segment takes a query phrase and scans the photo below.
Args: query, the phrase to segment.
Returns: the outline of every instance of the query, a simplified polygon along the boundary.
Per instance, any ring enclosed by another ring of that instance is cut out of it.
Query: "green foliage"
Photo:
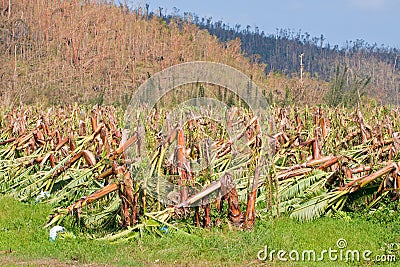
[[[253,231],[232,231],[226,226],[221,228],[209,230],[195,229],[192,235],[184,235],[179,232],[169,231],[161,236],[144,235],[139,242],[133,239],[122,243],[110,243],[105,241],[91,240],[74,231],[76,238],[57,239],[50,243],[48,229],[41,227],[45,222],[45,216],[51,210],[51,206],[42,204],[23,204],[9,197],[0,196],[0,206],[4,208],[0,214],[0,266],[26,265],[33,266],[45,266],[90,265],[103,264],[115,266],[146,266],[150,265],[171,266],[240,266],[270,264],[268,261],[264,262],[257,261],[257,253],[267,245],[269,249],[297,250],[313,249],[319,252],[325,249],[336,248],[336,243],[339,238],[347,239],[349,249],[370,250],[382,254],[381,248],[391,242],[398,242],[393,232],[384,227],[378,227],[375,223],[359,218],[354,218],[351,222],[329,218],[324,218],[308,223],[299,223],[286,217],[272,221],[260,221]],[[312,266],[338,266],[336,262],[331,263],[328,258],[321,262],[313,262]],[[354,266],[354,262],[340,262],[341,266]]]
[[[361,78],[355,76],[353,72],[346,66],[341,70],[339,64],[336,68],[334,80],[331,82],[331,86],[324,99],[327,105],[334,107],[342,106],[346,107],[350,107],[357,106],[361,101],[361,97],[366,94],[366,89],[371,80],[371,77]]]
[[[384,225],[388,225],[397,224],[400,220],[400,207],[398,202],[392,202],[387,199],[385,199],[379,203],[379,207],[375,208],[369,209],[364,210],[364,212],[354,213],[353,216],[369,221],[375,224]],[[397,230],[400,234],[400,227],[397,227]]]
[[[293,98],[292,93],[289,87],[287,86],[286,85],[285,92],[285,97],[283,102],[283,106],[289,106],[293,104]]]

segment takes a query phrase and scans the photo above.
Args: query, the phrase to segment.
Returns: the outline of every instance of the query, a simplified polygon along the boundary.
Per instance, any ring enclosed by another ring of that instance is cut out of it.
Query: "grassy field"
[[[48,230],[42,227],[45,222],[47,214],[51,211],[51,207],[43,204],[25,204],[3,195],[0,199],[0,266],[71,266],[227,266],[341,266],[345,265],[352,266],[356,265],[369,266],[378,263],[364,261],[356,262],[330,261],[327,253],[324,257],[324,261],[294,261],[282,262],[277,260],[276,252],[272,262],[268,259],[264,261],[257,260],[257,253],[268,245],[268,253],[272,250],[297,250],[300,254],[305,250],[315,250],[318,258],[322,250],[338,249],[336,242],[343,237],[347,242],[347,246],[343,251],[348,250],[372,250],[371,259],[378,255],[392,254],[387,248],[387,244],[400,244],[400,227],[396,221],[388,222],[382,225],[375,220],[369,221],[364,218],[342,219],[323,218],[307,223],[299,223],[290,219],[282,218],[271,221],[258,221],[257,225],[253,231],[234,231],[227,228],[207,230],[196,230],[190,235],[169,232],[162,238],[147,236],[137,240],[132,240],[122,243],[111,243],[92,240],[78,233],[76,239],[60,239],[50,243]],[[396,266],[395,262],[384,264]],[[398,247],[392,246],[392,251]]]

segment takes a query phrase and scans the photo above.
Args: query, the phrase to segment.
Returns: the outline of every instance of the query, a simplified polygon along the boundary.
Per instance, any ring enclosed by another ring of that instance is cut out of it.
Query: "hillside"
[[[33,103],[38,100],[54,104],[91,101],[127,104],[134,89],[155,72],[178,63],[196,60],[214,61],[227,64],[237,68],[261,81],[265,76],[262,71],[262,67],[252,63],[241,53],[240,42],[232,41],[226,45],[218,42],[217,38],[200,29],[196,26],[185,22],[172,22],[168,25],[161,19],[156,17],[149,19],[139,11],[131,12],[126,7],[118,7],[108,4],[98,4],[93,1],[80,5],[81,1],[13,1],[10,8],[4,0],[1,7],[3,11],[0,22],[0,59],[2,63],[0,69],[2,101],[6,103],[19,102]]]
[[[397,63],[400,52],[398,49],[376,44],[371,44],[359,39],[355,41],[348,41],[345,46],[341,47],[337,45],[333,46],[325,42],[324,36],[316,37],[311,37],[309,33],[295,32],[288,30],[279,30],[274,34],[266,34],[257,28],[253,30],[248,25],[245,29],[241,29],[239,24],[234,28],[230,28],[221,21],[214,23],[203,23],[197,20],[197,24],[203,29],[207,29],[212,34],[216,36],[222,41],[228,41],[237,38],[241,39],[243,51],[249,56],[259,55],[259,61],[266,64],[266,73],[277,71],[282,72],[287,75],[291,75],[299,72],[300,66],[300,56],[303,52],[303,58],[304,70],[312,77],[328,81],[334,80],[336,67],[347,68],[350,70],[351,79],[355,76],[359,78],[370,77],[372,86],[368,89],[368,94],[374,98],[382,100],[383,104],[391,103],[399,105],[398,92],[400,88],[400,64]]]
[[[308,80],[301,85],[298,78],[290,79],[281,75],[271,75],[267,78],[264,72],[266,66],[253,61],[245,56],[241,49],[241,43],[239,39],[223,42],[190,22],[179,18],[169,19],[168,23],[160,17],[151,16],[142,10],[131,10],[125,6],[116,6],[95,1],[86,1],[84,5],[79,1],[33,1],[13,0],[10,8],[7,1],[1,1],[0,31],[0,101],[7,106],[17,103],[40,103],[46,105],[82,102],[126,105],[135,89],[154,73],[176,64],[196,60],[219,62],[235,67],[250,76],[262,89],[269,98],[275,101],[284,101],[288,98],[285,92],[289,89],[292,95],[297,96],[296,100],[304,103],[327,89],[326,85],[314,80]]]
[[[212,22],[212,18],[200,18],[195,14],[186,11],[183,16],[187,20],[206,30],[223,42],[227,42],[237,39],[241,40],[241,47],[245,54],[254,61],[266,64],[265,73],[280,72],[289,76],[298,76],[300,71],[300,56],[303,52],[304,73],[315,79],[326,81],[331,81],[335,79],[337,67],[349,70],[349,79],[362,79],[371,78],[371,85],[366,92],[369,96],[381,100],[383,104],[389,103],[398,104],[398,92],[400,88],[400,65],[398,61],[400,54],[399,49],[376,44],[370,44],[362,40],[349,41],[342,47],[328,44],[324,36],[314,37],[306,32],[297,32],[287,29],[277,29],[276,33],[266,33],[257,27],[253,29],[250,25],[242,26],[238,24],[231,26],[221,21]],[[180,15],[174,14],[163,14],[164,19],[168,21],[176,19]]]

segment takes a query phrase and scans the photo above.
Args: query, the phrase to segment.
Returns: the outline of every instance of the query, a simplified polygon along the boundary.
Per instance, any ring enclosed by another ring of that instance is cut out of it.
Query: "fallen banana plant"
[[[39,111],[31,107],[20,107],[3,112],[0,133],[0,193],[12,195],[23,201],[47,202],[56,206],[46,226],[73,222],[100,239],[112,241],[127,240],[149,233],[161,236],[167,234],[168,230],[181,231],[193,223],[198,227],[220,227],[226,220],[231,227],[250,229],[254,226],[258,217],[286,215],[304,221],[348,211],[367,209],[381,205],[384,199],[399,200],[400,118],[396,110],[382,107],[351,110],[315,108],[286,108],[272,107],[262,115],[268,114],[269,118],[254,117],[247,109],[234,107],[226,111],[212,108],[186,111],[175,121],[166,110],[143,107],[137,111],[128,129],[121,130],[121,112],[109,107],[82,108],[76,105]],[[217,121],[210,118],[227,118],[227,126],[232,136]],[[366,203],[362,207],[357,203]]]

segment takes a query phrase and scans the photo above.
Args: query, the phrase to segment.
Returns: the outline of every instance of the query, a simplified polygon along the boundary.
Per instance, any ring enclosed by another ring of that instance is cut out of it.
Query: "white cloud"
[[[386,2],[385,0],[349,0],[351,6],[364,9],[373,9],[382,8],[385,6]]]

